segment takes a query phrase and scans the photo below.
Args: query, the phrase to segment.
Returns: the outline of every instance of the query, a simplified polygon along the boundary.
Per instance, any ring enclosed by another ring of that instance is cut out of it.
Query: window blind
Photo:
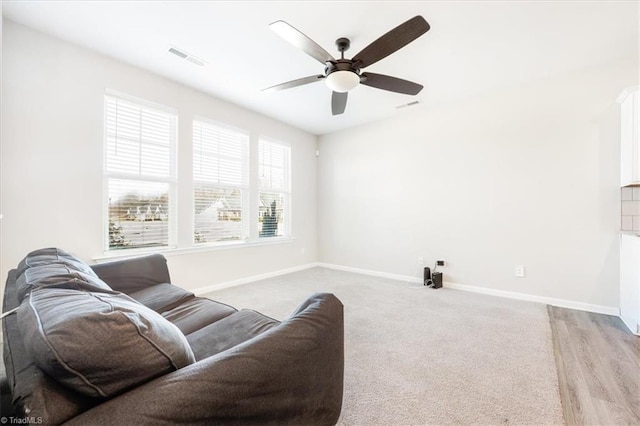
[[[193,123],[193,167],[194,189],[194,243],[210,243],[233,240],[244,240],[248,238],[248,205],[249,167],[248,163],[249,137],[248,132],[219,124],[196,119]]]
[[[284,236],[289,234],[288,223],[290,212],[290,147],[281,143],[259,139],[259,209],[258,225],[260,237],[267,237]]]
[[[108,211],[108,236],[106,245],[108,250],[162,246],[171,245],[174,217],[172,205],[174,196],[175,178],[175,147],[177,114],[111,95],[105,95],[105,174]]]

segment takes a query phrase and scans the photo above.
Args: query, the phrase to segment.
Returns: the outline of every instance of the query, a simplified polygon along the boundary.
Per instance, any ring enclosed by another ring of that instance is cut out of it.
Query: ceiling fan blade
[[[386,75],[371,73],[362,73],[360,84],[380,89],[410,95],[416,95],[423,89],[423,85],[418,84],[413,82]]]
[[[345,112],[346,105],[348,96],[348,92],[337,92],[333,91],[332,94],[331,105],[332,111],[332,115],[339,115]]]
[[[303,85],[319,81],[325,78],[324,75],[317,75],[315,76],[311,76],[298,79],[276,85],[266,88],[261,91],[265,92],[270,92],[283,90]]]
[[[327,61],[334,61],[335,59],[328,52],[307,36],[295,28],[284,21],[279,20],[270,24],[270,28],[281,37],[299,49],[303,51],[324,65]]]
[[[353,62],[360,62],[360,68],[366,67],[384,58],[405,46],[429,30],[430,26],[422,16],[419,15],[412,18],[388,32],[370,44],[352,58]]]

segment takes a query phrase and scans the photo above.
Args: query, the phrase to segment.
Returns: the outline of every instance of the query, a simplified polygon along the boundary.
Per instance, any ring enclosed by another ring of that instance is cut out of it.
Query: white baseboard
[[[364,269],[320,262],[316,265],[325,268],[368,275],[392,279],[395,280],[413,282],[418,283],[422,283],[421,279],[416,277],[398,274],[395,274],[383,272]]]
[[[199,296],[205,293],[226,288],[237,286],[260,280],[274,277],[312,268],[318,266],[318,262],[316,262],[306,264],[284,269],[257,275],[247,277],[236,280],[216,284],[191,290],[195,295]]]
[[[555,306],[585,311],[610,315],[619,316],[620,313],[619,308],[606,306],[588,304],[584,303],[522,293],[512,292],[488,288],[447,282],[443,282],[443,287],[459,290],[513,299],[540,303]],[[422,282],[421,278],[416,277],[351,267],[319,262],[317,266],[338,270],[351,272],[403,281],[418,283]]]
[[[588,304],[580,302],[566,300],[534,295],[523,293],[512,292],[468,285],[453,283],[444,283],[443,286],[454,289],[514,299],[535,302],[560,307],[603,314],[610,315],[619,316],[619,308],[599,305]]]

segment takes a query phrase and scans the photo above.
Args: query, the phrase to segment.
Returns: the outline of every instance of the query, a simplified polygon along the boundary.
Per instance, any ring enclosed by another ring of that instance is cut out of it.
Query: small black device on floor
[[[423,285],[426,286],[431,286],[433,283],[431,277],[431,270],[429,267],[425,267],[424,269],[423,280]]]
[[[432,275],[433,286],[432,287],[436,289],[441,288],[443,284],[443,273],[441,272],[434,272]]]
[[[431,273],[431,269],[429,267],[425,267],[424,270],[423,281],[423,285],[429,287],[437,289],[442,287],[443,275],[441,272],[437,272]]]

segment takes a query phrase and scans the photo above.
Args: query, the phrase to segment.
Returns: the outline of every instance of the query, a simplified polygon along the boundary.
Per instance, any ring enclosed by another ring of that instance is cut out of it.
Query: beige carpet
[[[403,282],[322,268],[315,268],[299,272],[213,292],[207,296],[239,308],[251,308],[278,319],[284,319],[311,293],[319,291],[334,293],[345,305],[345,380],[343,408],[339,424],[345,425],[506,424],[562,424],[562,414],[547,311],[545,305],[445,289],[434,290]]]

